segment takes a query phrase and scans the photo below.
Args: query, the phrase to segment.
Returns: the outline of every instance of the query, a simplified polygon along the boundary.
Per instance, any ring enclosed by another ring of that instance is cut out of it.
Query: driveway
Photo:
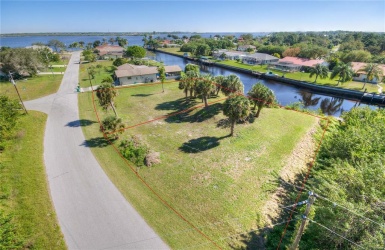
[[[69,249],[168,249],[168,247],[126,200],[109,179],[106,175],[93,155],[89,147],[84,146],[85,139],[79,122],[78,101],[75,89],[78,83],[80,52],[74,52],[68,65],[58,92],[52,95],[31,101],[25,102],[27,109],[42,111],[48,114],[44,142],[44,160],[52,199],[66,243]]]

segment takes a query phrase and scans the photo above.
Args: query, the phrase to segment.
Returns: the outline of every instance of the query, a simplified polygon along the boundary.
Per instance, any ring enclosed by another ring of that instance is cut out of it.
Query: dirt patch
[[[285,181],[290,183],[294,182],[296,176],[302,172],[306,171],[308,164],[313,161],[314,153],[316,149],[317,144],[314,138],[314,134],[316,133],[319,123],[319,119],[317,119],[313,126],[309,129],[307,133],[295,147],[290,156],[284,163],[284,166],[280,172],[278,176]],[[281,185],[272,195],[270,199],[266,203],[262,211],[265,220],[267,225],[271,225],[277,219],[279,214],[282,209],[279,205],[285,196],[287,191]]]

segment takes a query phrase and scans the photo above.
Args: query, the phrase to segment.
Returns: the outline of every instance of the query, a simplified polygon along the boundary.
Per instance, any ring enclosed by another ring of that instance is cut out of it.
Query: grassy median
[[[49,193],[47,178],[43,161],[43,142],[45,126],[47,116],[41,112],[29,111],[29,115],[23,115],[19,122],[15,138],[8,143],[6,149],[0,155],[0,210],[5,218],[11,218],[11,220],[0,226],[5,227],[9,226],[15,229],[14,241],[19,243],[18,247],[6,247],[3,249],[66,249],[65,245]],[[3,236],[10,235],[0,229],[3,242],[0,242],[0,250],[7,240]]]

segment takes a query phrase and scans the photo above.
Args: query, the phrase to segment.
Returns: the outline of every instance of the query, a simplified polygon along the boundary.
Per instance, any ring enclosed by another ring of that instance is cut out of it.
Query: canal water
[[[251,75],[228,69],[221,68],[216,66],[209,66],[201,65],[201,73],[208,73],[215,76],[220,75],[226,76],[232,74],[238,75],[245,87],[245,93],[247,93],[255,83],[260,82],[273,90],[280,105],[286,106],[293,103],[300,102],[302,103],[304,108],[312,110],[321,110],[325,115],[340,116],[343,111],[348,111],[356,105],[357,105],[357,101],[344,99],[315,93],[279,82],[261,79]],[[179,65],[183,70],[187,63],[192,63],[192,61],[179,57],[159,52],[155,52],[154,59],[158,61],[162,61],[166,65]],[[376,106],[370,106],[372,109],[376,108]],[[369,105],[361,104],[360,107]]]

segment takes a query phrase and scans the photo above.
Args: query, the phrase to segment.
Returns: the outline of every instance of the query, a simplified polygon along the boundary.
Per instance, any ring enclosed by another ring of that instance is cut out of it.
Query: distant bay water
[[[87,36],[83,35],[79,36],[74,35],[72,36],[35,36],[31,35],[29,36],[24,36],[10,37],[4,36],[0,37],[0,46],[5,46],[14,48],[19,47],[23,47],[30,46],[34,43],[40,42],[45,44],[49,41],[54,39],[63,42],[67,46],[72,43],[82,41],[86,44],[98,40],[102,41],[104,38],[108,41],[111,37],[115,38],[117,35],[93,36]],[[219,33],[212,32],[214,33],[174,33],[172,34],[181,37],[185,36],[189,37],[192,35],[200,35],[206,38],[212,37],[215,35],[234,35],[237,37],[245,33]],[[143,46],[143,36],[120,36],[128,40],[129,45],[136,45]],[[155,37],[167,38],[168,33],[159,33],[152,35]],[[268,33],[250,33],[256,36],[262,36]]]

